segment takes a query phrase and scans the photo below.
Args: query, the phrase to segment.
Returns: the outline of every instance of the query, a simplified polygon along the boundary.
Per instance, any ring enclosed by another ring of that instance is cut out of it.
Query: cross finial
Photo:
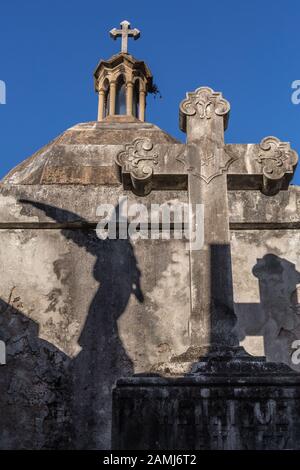
[[[135,41],[136,40],[140,37],[140,32],[138,29],[134,28],[135,29],[130,29],[130,23],[126,20],[125,20],[120,23],[121,29],[118,29],[114,28],[110,31],[110,35],[115,41],[118,37],[122,37],[122,41],[121,52],[124,53],[128,53],[128,37],[133,37]]]

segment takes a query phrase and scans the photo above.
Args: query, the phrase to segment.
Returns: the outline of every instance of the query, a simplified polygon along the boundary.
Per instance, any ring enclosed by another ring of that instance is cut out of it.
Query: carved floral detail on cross
[[[207,166],[212,162],[214,158],[214,154],[212,153],[208,153],[204,154],[201,160],[200,166],[201,164],[202,168],[203,166]]]
[[[293,175],[295,167],[298,161],[298,156],[296,152],[290,148],[290,144],[287,142],[281,142],[277,137],[269,136],[262,140],[259,146],[260,150],[255,160],[260,164],[263,177],[263,183],[262,192],[267,195],[274,195],[281,189],[284,179],[288,179],[289,182]]]
[[[229,167],[237,158],[236,156],[229,155],[221,149],[217,149],[219,156],[217,159],[215,154],[206,150],[205,137],[202,141],[202,148],[191,144],[189,144],[181,154],[176,157],[176,160],[183,164],[185,167],[185,171],[195,177],[203,180],[208,184],[216,177],[227,171]],[[200,157],[200,172],[198,166],[199,155]]]
[[[133,141],[133,143],[125,145],[125,149],[118,154],[115,160],[118,170],[118,174],[120,181],[123,181],[125,174],[130,174],[132,185],[136,192],[141,195],[147,195],[151,190],[151,177],[152,179],[154,165],[158,165],[158,153],[153,150],[153,144],[149,138],[138,138]]]
[[[257,162],[262,165],[262,170],[264,175],[269,178],[274,179],[279,179],[283,177],[286,172],[291,171],[291,173],[298,160],[298,157],[296,152],[290,148],[290,144],[287,142],[281,142],[277,137],[270,136],[263,139],[260,144],[260,152],[256,159]]]
[[[225,127],[226,127],[230,105],[228,101],[224,99],[221,92],[216,92],[212,89],[208,87],[201,87],[192,92],[186,93],[186,99],[181,102],[180,107],[180,126],[181,130],[186,131],[186,116],[192,116],[196,114],[202,119],[211,119],[214,113],[219,116],[225,116]]]

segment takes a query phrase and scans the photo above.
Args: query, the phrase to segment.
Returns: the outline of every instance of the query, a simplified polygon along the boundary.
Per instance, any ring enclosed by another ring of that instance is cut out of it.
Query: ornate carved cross
[[[145,195],[154,189],[184,189],[188,191],[189,201],[194,208],[197,203],[204,204],[204,247],[199,250],[190,250],[191,282],[191,315],[190,319],[191,337],[191,346],[183,361],[188,357],[191,360],[210,353],[225,354],[230,351],[239,350],[238,339],[234,331],[235,318],[233,304],[228,203],[227,190],[260,190],[266,195],[272,196],[280,190],[287,189],[294,172],[298,158],[296,152],[291,149],[289,143],[281,142],[275,137],[267,137],[258,144],[224,144],[224,132],[228,121],[230,106],[220,93],[206,87],[202,87],[189,94],[180,106],[180,127],[187,135],[187,144],[154,144],[147,139],[140,138],[126,146],[116,159],[119,176],[125,189],[131,189],[140,195]]]
[[[128,37],[133,37],[134,40],[137,40],[140,36],[140,32],[138,29],[134,28],[135,29],[130,29],[130,23],[126,20],[125,20],[120,23],[121,29],[119,29],[113,28],[110,32],[110,36],[115,40],[119,37],[123,38],[122,39],[121,44],[121,52],[127,54],[128,52]]]

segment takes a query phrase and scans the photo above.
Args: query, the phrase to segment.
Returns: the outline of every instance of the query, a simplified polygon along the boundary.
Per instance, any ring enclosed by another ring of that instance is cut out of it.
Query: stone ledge
[[[298,449],[300,445],[300,376],[292,373],[290,377],[271,376],[259,377],[228,377],[204,376],[182,377],[173,380],[159,377],[137,377],[119,380],[113,392],[113,415],[112,448],[118,450],[245,450]]]

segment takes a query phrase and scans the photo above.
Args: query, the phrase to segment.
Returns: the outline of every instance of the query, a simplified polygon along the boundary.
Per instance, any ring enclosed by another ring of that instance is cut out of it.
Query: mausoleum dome
[[[122,116],[112,118],[108,117],[105,121],[100,122],[96,121],[78,124],[67,130],[40,150],[10,171],[1,183],[32,185],[55,184],[80,184],[85,185],[120,184],[117,175],[114,160],[119,151],[139,137],[150,138],[153,145],[157,143],[177,143],[175,139],[153,124],[142,122],[133,117]]]

